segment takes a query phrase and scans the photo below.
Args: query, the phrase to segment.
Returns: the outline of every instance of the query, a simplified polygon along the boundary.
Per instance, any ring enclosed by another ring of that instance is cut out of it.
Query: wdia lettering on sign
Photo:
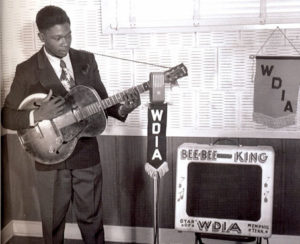
[[[167,104],[151,104],[148,111],[148,141],[147,162],[150,163],[153,167],[158,168],[164,162],[166,161],[166,135],[167,113]]]

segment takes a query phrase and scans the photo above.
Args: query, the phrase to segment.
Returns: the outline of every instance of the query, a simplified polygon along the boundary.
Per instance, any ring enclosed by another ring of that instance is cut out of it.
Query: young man
[[[17,66],[14,80],[2,110],[2,123],[5,128],[16,130],[33,126],[39,121],[52,119],[62,114],[65,102],[64,97],[73,86],[84,85],[94,88],[102,99],[109,97],[101,80],[96,62],[93,54],[84,51],[80,51],[70,48],[72,38],[70,26],[70,20],[64,10],[55,6],[46,6],[37,13],[36,21],[39,31],[38,35],[44,46],[39,51],[26,61]],[[66,214],[71,201],[84,242],[89,244],[96,243],[104,243],[104,237],[101,196],[102,178],[100,159],[96,137],[84,137],[79,139],[75,149],[69,158],[59,164],[46,165],[36,162],[35,166],[37,174],[37,186],[40,204],[44,239],[46,243],[63,243]],[[118,104],[106,110],[107,115],[125,121],[127,114],[140,105],[140,96],[136,90],[126,96],[125,104]],[[47,97],[36,110],[18,110],[19,105],[25,98],[34,93],[47,93]]]

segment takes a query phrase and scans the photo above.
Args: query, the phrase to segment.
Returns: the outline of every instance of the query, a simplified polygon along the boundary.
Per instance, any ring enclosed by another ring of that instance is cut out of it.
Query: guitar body
[[[87,114],[87,108],[94,109],[94,107],[90,105],[100,105],[101,100],[98,94],[94,89],[84,86],[76,86],[70,90],[69,94],[65,98],[65,109],[63,115],[60,116],[51,120],[44,120],[38,123],[33,127],[16,131],[24,149],[37,161],[43,164],[54,164],[59,163],[67,159],[71,155],[74,150],[78,140],[81,137],[93,137],[103,132],[106,126],[106,115],[103,109],[99,106],[97,108],[97,112],[90,115]],[[28,97],[20,104],[19,109],[26,110],[32,110],[37,109],[37,105],[48,95],[39,93],[40,94],[34,94]]]

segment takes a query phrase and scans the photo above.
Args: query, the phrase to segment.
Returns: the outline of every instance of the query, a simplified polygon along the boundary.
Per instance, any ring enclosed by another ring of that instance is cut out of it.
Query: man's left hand
[[[119,112],[121,116],[125,116],[130,113],[141,104],[140,94],[139,93],[137,89],[138,88],[135,88],[126,93],[125,98],[125,104],[121,105],[120,108]]]

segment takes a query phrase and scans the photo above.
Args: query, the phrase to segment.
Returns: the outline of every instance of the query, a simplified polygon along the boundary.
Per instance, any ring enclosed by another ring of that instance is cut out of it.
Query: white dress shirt
[[[61,75],[62,69],[60,66],[60,58],[55,57],[48,53],[46,49],[44,47],[44,51],[48,59],[56,74],[59,80]],[[72,78],[75,80],[74,78],[74,74],[73,69],[70,58],[69,53],[64,57],[62,59],[65,62],[67,69]]]

